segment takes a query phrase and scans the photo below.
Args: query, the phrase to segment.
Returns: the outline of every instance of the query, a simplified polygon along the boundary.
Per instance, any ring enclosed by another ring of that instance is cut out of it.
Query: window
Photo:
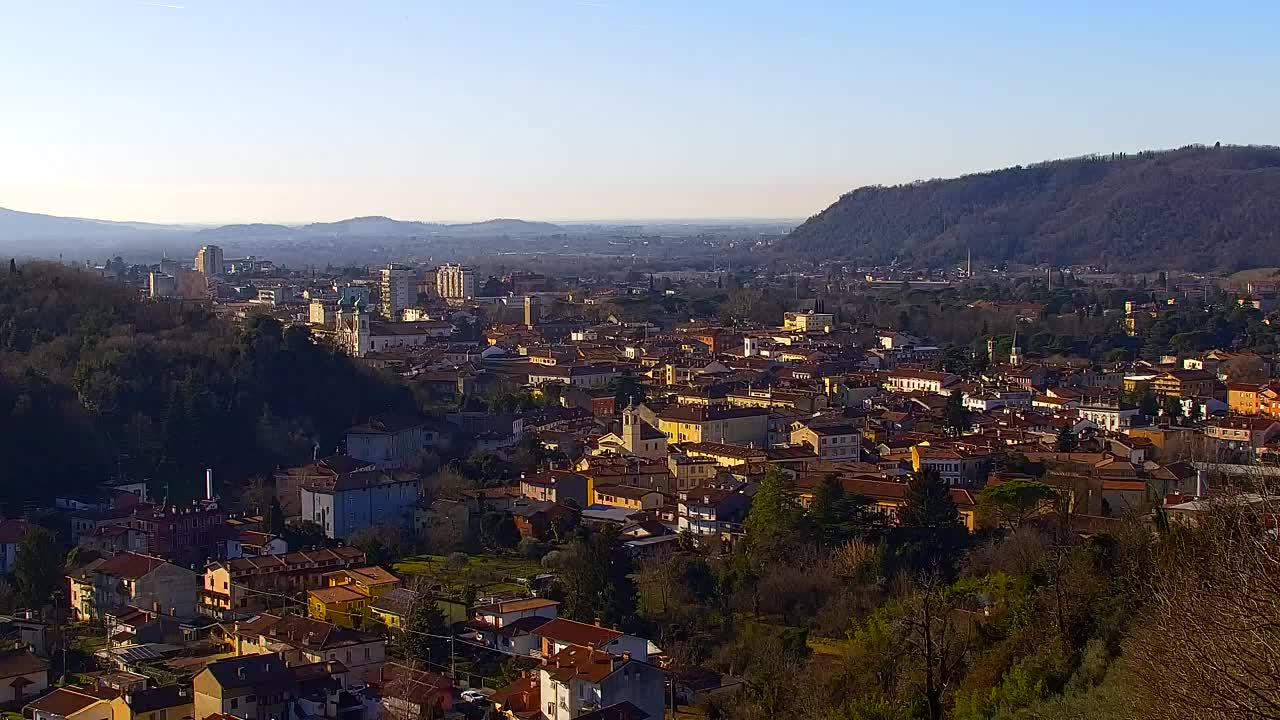
[[[159,712],[159,720],[167,720],[167,709],[161,709]]]
[[[255,695],[248,695],[246,698],[246,703],[256,703],[257,699]]]
[[[371,659],[371,653],[370,648],[366,647],[363,651],[364,659],[367,661]]]
[[[237,698],[232,698],[230,701],[230,709],[234,710],[238,708],[239,702]]]

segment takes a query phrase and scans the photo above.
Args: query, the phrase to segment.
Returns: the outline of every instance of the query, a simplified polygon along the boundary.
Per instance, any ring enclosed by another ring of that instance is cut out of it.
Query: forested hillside
[[[154,492],[169,490],[175,499],[195,496],[202,489],[203,467],[213,467],[220,478],[239,480],[282,463],[310,457],[315,444],[332,453],[347,425],[377,412],[412,409],[412,399],[406,390],[358,368],[345,357],[312,343],[305,328],[283,329],[274,319],[254,318],[240,329],[214,318],[207,310],[170,301],[137,301],[131,291],[78,270],[52,264],[29,264],[16,273],[0,270],[0,441],[0,452],[6,459],[0,486],[0,502],[9,513],[29,502],[47,504],[55,493],[88,489],[114,475],[151,479]]]
[[[1095,264],[1114,269],[1232,270],[1280,264],[1280,147],[1191,147],[1167,152],[1063,160],[944,180],[934,180],[893,187],[866,187],[854,190],[796,229],[777,246],[782,252],[876,262],[899,260],[921,263],[962,263],[970,250],[976,264],[1022,263]]]

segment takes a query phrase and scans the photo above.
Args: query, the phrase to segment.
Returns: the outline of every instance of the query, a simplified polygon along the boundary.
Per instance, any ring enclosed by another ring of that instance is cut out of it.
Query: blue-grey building
[[[301,518],[311,520],[322,526],[327,537],[341,540],[357,530],[380,524],[393,524],[411,528],[419,490],[418,478],[410,474],[394,474],[380,470],[369,470],[341,474],[336,478],[304,484],[301,489]]]

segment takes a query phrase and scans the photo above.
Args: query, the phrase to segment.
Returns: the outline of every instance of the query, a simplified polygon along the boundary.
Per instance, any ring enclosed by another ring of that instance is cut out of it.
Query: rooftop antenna
[[[971,280],[972,276],[971,255],[971,248],[967,249],[966,266],[966,278]]]

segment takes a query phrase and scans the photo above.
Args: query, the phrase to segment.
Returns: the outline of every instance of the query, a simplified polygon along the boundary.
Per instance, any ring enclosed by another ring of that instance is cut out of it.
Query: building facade
[[[436,273],[436,282],[437,294],[443,299],[467,299],[475,296],[476,288],[475,270],[467,266],[456,264],[445,264],[438,267]]]

